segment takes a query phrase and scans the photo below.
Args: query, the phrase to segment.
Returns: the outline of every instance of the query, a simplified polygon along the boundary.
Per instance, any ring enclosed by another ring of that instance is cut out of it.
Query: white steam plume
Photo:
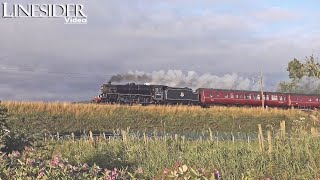
[[[314,94],[320,94],[320,79],[315,77],[303,77],[298,83],[299,90],[301,93]]]
[[[145,83],[166,85],[174,87],[189,87],[194,89],[202,87],[205,88],[231,89],[244,90],[259,90],[259,83],[256,79],[239,76],[236,73],[228,74],[221,76],[213,75],[209,73],[202,74],[200,75],[194,71],[189,71],[185,73],[180,70],[169,70],[167,71],[161,70],[159,71],[154,71],[150,73],[139,71],[129,71],[128,73],[115,75],[111,77],[110,82],[126,82]]]

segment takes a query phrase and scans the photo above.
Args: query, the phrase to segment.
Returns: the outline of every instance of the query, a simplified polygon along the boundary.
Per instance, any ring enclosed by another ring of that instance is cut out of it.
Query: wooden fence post
[[[72,139],[73,142],[75,140],[75,136],[73,132],[71,135]]]
[[[89,135],[90,141],[93,141],[93,135],[92,131],[89,131]]]
[[[212,142],[213,140],[213,135],[211,129],[209,128],[210,141]]]
[[[264,150],[264,142],[262,141],[264,141],[263,137],[261,124],[258,124],[258,130],[259,128],[258,134],[258,138],[260,151],[261,152],[265,151]]]
[[[144,144],[147,144],[147,139],[145,131],[143,134]]]
[[[269,153],[273,152],[272,151],[272,140],[271,131],[269,130],[268,129],[267,134],[268,138],[267,136],[269,148]]]
[[[60,139],[59,134],[59,132],[57,132],[57,140],[59,140]]]
[[[281,121],[280,124],[281,138],[285,139],[286,133],[285,125],[285,121]]]
[[[127,140],[127,132],[123,130],[122,129],[122,134],[123,142],[125,142],[126,144]]]

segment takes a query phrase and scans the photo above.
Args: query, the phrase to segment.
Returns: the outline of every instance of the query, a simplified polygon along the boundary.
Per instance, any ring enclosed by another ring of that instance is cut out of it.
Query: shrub
[[[0,146],[2,143],[2,141],[5,135],[9,132],[7,124],[7,110],[8,112],[7,108],[3,107],[0,103]]]
[[[3,138],[3,143],[4,147],[1,148],[1,151],[6,152],[10,152],[17,151],[22,152],[25,148],[26,147],[31,146],[35,139],[34,140],[33,136],[29,135],[26,133],[22,131],[9,131]]]
[[[0,105],[0,145],[1,151],[5,152],[20,151],[20,152],[23,151],[26,146],[30,146],[33,141],[33,138],[22,131],[10,131],[7,123],[8,115],[8,109]]]

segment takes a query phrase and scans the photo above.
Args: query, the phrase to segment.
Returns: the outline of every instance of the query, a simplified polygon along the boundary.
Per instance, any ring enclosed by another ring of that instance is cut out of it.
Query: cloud
[[[300,18],[301,18],[301,14],[300,14],[295,11],[286,9],[279,7],[271,7],[258,12],[257,12],[253,14],[259,21],[271,23],[269,22],[288,22],[296,20]]]
[[[88,24],[77,26],[64,25],[64,19],[6,19],[0,18],[0,53],[0,67],[6,67],[10,70],[0,70],[1,75],[0,84],[7,84],[0,87],[0,95],[4,95],[6,99],[59,99],[73,100],[92,96],[94,92],[98,92],[100,84],[104,83],[114,74],[125,73],[129,71],[142,71],[148,73],[161,70],[177,69],[183,72],[193,71],[199,74],[208,74],[220,76],[224,74],[255,73],[261,70],[270,74],[275,73],[285,75],[286,64],[294,57],[300,58],[310,54],[319,47],[320,37],[317,32],[318,22],[308,21],[301,27],[295,19],[303,18],[307,15],[296,17],[294,9],[271,6],[262,7],[263,11],[257,12],[256,7],[260,4],[249,0],[243,1],[197,1],[193,0],[155,1],[140,0],[136,1],[125,0],[121,1],[114,0],[100,1],[96,0],[88,1],[60,1],[54,3],[62,3],[71,2],[84,4],[88,15]],[[21,0],[14,0],[9,3],[26,3]],[[279,20],[287,25],[279,27]],[[45,0],[35,0],[31,2],[48,2]],[[26,84],[15,83],[23,80]],[[16,75],[25,73],[29,75]]]

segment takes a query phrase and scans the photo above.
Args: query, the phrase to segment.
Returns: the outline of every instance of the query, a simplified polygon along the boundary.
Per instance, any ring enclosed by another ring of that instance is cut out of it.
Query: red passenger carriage
[[[222,105],[231,106],[233,105],[238,106],[262,106],[262,96],[260,91],[249,91],[235,90],[215,89],[201,88],[196,91],[200,94],[199,95],[200,102],[202,106]],[[320,95],[293,94],[289,93],[267,92],[263,92],[264,100],[264,105],[270,107],[279,107],[288,108],[292,107],[297,108],[320,108]]]

